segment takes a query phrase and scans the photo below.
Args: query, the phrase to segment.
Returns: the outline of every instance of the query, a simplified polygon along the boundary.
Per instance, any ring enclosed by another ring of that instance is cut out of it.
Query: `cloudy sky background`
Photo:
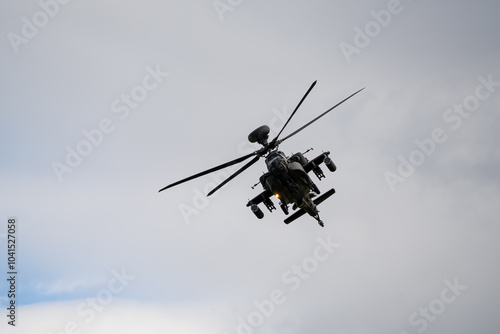
[[[388,1],[252,1],[232,2],[231,9],[219,16],[212,1],[106,1],[68,2],[17,52],[8,37],[11,32],[22,36],[23,17],[30,19],[41,10],[39,2],[0,2],[2,44],[0,88],[1,220],[14,216],[18,221],[18,320],[14,330],[2,314],[1,331],[24,333],[56,333],[78,329],[83,333],[231,333],[242,332],[241,321],[256,311],[254,303],[269,299],[273,290],[281,290],[284,300],[254,333],[438,333],[499,332],[499,179],[500,151],[498,144],[500,86],[457,126],[442,119],[448,109],[474,95],[480,76],[500,83],[499,3],[495,1],[401,1],[398,14],[348,61],[340,47],[343,42],[355,46],[355,30],[375,20],[370,11],[387,10]],[[361,87],[366,90],[279,147],[288,154],[314,147],[308,158],[328,149],[339,169],[317,185],[324,191],[332,187],[338,192],[320,207],[325,229],[308,216],[286,226],[279,210],[258,221],[244,204],[259,192],[250,188],[266,168],[261,161],[207,200],[195,195],[214,181],[210,175],[158,194],[158,189],[181,178],[248,153],[247,134],[262,124],[285,124],[279,116],[291,112],[314,79],[319,81],[285,132],[291,132]],[[54,162],[65,164],[67,146],[74,149],[103,119],[109,119],[114,129],[60,183],[52,166]],[[383,174],[397,173],[400,155],[407,159],[417,148],[415,141],[431,138],[433,130],[440,128],[446,137],[414,172],[392,191]],[[142,83],[149,67],[169,74],[127,117],[112,111],[111,103]],[[295,289],[283,279],[294,266],[310,261],[321,238],[341,245]],[[424,321],[419,309],[438,305],[444,289],[454,280],[467,287],[433,321]],[[89,298],[104,297],[119,271],[131,278],[92,317],[86,312]],[[2,309],[7,305],[6,281],[1,282]],[[188,206],[197,211],[186,218],[180,211]],[[409,323],[413,313],[426,327]],[[0,242],[5,245],[5,225],[0,230]],[[7,254],[0,257],[5,275]]]

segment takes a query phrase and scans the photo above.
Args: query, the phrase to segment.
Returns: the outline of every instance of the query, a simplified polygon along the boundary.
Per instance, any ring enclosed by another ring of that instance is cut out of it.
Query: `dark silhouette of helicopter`
[[[296,211],[283,221],[287,224],[307,213],[316,219],[320,226],[325,226],[319,216],[318,205],[336,192],[333,188],[321,195],[319,189],[307,174],[311,171],[321,180],[325,176],[319,164],[324,163],[332,173],[337,168],[329,156],[330,152],[324,152],[308,162],[302,153],[296,153],[289,157],[282,152],[278,150],[279,145],[325,115],[332,110],[364,89],[363,88],[352,94],[317,117],[282,139],[278,138],[315,85],[315,80],[300,101],[276,137],[269,142],[268,137],[270,130],[267,125],[261,126],[249,134],[248,141],[261,144],[262,148],[249,154],[191,176],[171,184],[159,190],[159,192],[174,186],[244,161],[253,156],[255,157],[207,194],[209,196],[255,163],[264,155],[268,172],[262,175],[256,185],[261,184],[264,190],[245,205],[250,208],[257,218],[262,219],[264,214],[257,204],[263,203],[270,212],[276,209],[271,199],[273,195],[279,200],[281,208],[285,215],[289,214],[288,205],[292,203],[292,209]]]

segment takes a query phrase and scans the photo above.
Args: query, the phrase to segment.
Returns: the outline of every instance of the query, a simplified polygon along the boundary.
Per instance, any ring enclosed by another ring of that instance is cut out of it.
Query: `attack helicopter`
[[[248,162],[209,192],[207,196],[211,195],[219,189],[258,161],[261,157],[265,157],[266,166],[268,171],[259,178],[259,182],[254,187],[261,184],[264,190],[246,204],[258,219],[262,219],[265,215],[258,205],[262,203],[271,212],[277,208],[271,200],[273,196],[279,200],[279,204],[284,214],[289,216],[283,221],[288,224],[307,213],[314,218],[322,228],[324,224],[319,215],[318,205],[335,193],[334,187],[322,194],[310,177],[308,173],[312,171],[320,181],[325,176],[320,166],[321,162],[333,173],[337,168],[329,156],[330,152],[324,152],[310,161],[304,157],[304,153],[296,153],[288,157],[283,152],[278,150],[280,144],[301,131],[364,89],[360,89],[282,139],[279,138],[281,134],[318,81],[314,81],[304,95],[276,137],[269,141],[270,128],[266,125],[260,126],[248,135],[248,140],[252,143],[259,143],[263,147],[251,153],[188,177],[168,185],[158,191],[160,192],[183,183],[219,170],[243,162],[251,157],[255,157]],[[290,215],[288,207],[291,203],[294,213]]]

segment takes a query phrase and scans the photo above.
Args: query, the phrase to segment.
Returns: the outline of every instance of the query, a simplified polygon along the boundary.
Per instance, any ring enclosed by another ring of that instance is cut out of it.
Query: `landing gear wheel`
[[[288,215],[289,213],[288,206],[283,203],[280,203],[280,206],[285,215]]]
[[[312,190],[318,195],[321,193],[319,189],[315,183],[312,183]]]

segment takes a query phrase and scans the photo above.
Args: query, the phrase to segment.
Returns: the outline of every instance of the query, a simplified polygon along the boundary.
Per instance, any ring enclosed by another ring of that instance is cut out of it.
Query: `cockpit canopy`
[[[269,169],[275,162],[282,161],[286,162],[287,160],[287,159],[284,153],[280,151],[273,151],[275,152],[271,152],[266,159],[266,163]]]

